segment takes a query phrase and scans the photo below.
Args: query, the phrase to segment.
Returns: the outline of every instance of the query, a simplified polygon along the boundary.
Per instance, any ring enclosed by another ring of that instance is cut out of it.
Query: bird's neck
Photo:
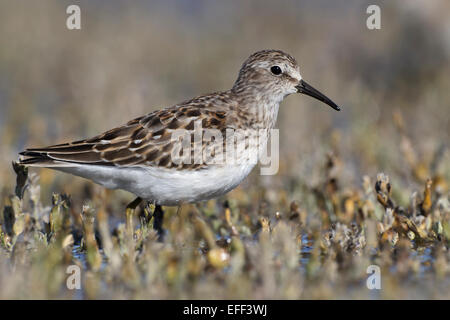
[[[249,121],[249,126],[260,129],[271,129],[275,126],[277,118],[280,102],[281,104],[282,99],[279,95],[273,94],[267,94],[267,92],[250,88],[249,90],[236,92],[234,94],[238,107]]]

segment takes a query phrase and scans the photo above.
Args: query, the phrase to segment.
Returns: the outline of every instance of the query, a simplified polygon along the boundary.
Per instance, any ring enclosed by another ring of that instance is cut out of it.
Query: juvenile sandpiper
[[[175,148],[179,148],[179,141],[173,138],[173,133],[182,129],[193,132],[197,124],[201,125],[201,132],[212,131],[224,134],[230,130],[258,131],[262,129],[268,132],[275,126],[279,105],[285,97],[293,93],[302,93],[318,99],[339,111],[339,107],[322,93],[312,87],[302,79],[297,61],[290,55],[280,50],[262,50],[253,54],[243,63],[236,81],[230,90],[199,96],[170,107],[155,111],[130,121],[124,125],[110,130],[93,138],[41,148],[31,148],[21,152],[20,164],[27,166],[51,168],[89,179],[109,189],[124,189],[138,196],[127,208],[133,210],[143,199],[155,204],[155,215],[159,220],[157,229],[161,227],[163,212],[161,206],[175,206],[185,203],[197,202],[221,196],[238,186],[249,174],[255,165],[255,161],[241,159],[232,163],[208,161],[180,161],[174,158]],[[256,144],[247,144],[245,148],[252,155],[258,155],[261,149],[266,147],[268,135],[264,135]],[[223,140],[218,139],[200,144],[202,150],[216,150],[213,146],[223,146]],[[193,138],[189,144],[195,144]],[[218,156],[211,152],[213,158]]]

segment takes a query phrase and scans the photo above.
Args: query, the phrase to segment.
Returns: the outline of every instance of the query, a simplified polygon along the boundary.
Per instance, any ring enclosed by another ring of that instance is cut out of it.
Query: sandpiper
[[[157,229],[161,227],[162,216],[163,212],[161,206],[171,206],[211,199],[225,194],[239,185],[253,169],[255,162],[242,160],[234,163],[186,162],[175,161],[173,154],[177,143],[172,137],[177,130],[194,130],[195,124],[201,124],[201,130],[214,130],[224,134],[226,130],[264,130],[268,132],[275,126],[279,105],[286,96],[293,93],[303,93],[324,102],[336,110],[341,110],[335,103],[303,80],[296,60],[290,55],[279,50],[262,50],[253,54],[243,63],[236,81],[230,90],[199,96],[170,107],[155,111],[130,121],[124,125],[110,130],[93,138],[41,148],[29,148],[19,154],[23,156],[19,161],[22,165],[55,169],[89,179],[107,188],[127,190],[138,197],[126,208],[133,210],[143,199],[155,204],[155,219],[158,218]],[[247,145],[247,149],[255,156],[267,141],[266,137],[258,140],[257,145]],[[212,144],[201,143],[201,148],[205,149]]]

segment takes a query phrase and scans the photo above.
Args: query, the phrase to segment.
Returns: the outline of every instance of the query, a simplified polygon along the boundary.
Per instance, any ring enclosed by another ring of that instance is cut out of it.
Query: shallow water
[[[401,286],[405,288],[411,288],[409,290],[411,297],[422,298],[426,296],[426,292],[420,289],[425,282],[423,281],[428,279],[434,275],[433,265],[436,259],[432,256],[432,248],[428,248],[411,249],[409,253],[408,259],[420,261],[420,266],[418,272],[412,273],[408,273],[406,277],[402,277]],[[312,252],[314,249],[314,240],[307,234],[303,234],[302,239],[301,248],[298,253],[298,269],[302,276],[306,276],[308,264],[310,261]],[[355,281],[350,281],[345,284],[345,288],[339,289],[346,291],[350,298],[353,292],[357,292],[366,287],[365,278]],[[87,270],[89,268],[86,259],[86,254],[79,244],[73,245],[73,257],[81,264],[82,268]],[[241,241],[247,246],[257,245],[258,241],[258,237],[241,236]],[[203,240],[197,243],[195,248],[184,246],[180,249],[198,250],[203,254],[206,244]],[[372,299],[379,299],[383,296],[380,290],[369,290],[367,298]],[[224,245],[229,244],[232,237],[216,235],[216,241]],[[100,253],[103,259],[99,272],[107,268],[108,260],[101,248]],[[77,290],[74,299],[86,299],[84,290]],[[450,286],[450,277],[447,277],[441,281],[439,286],[445,288],[446,284]],[[397,264],[394,264],[390,269],[392,275],[398,274]],[[231,272],[231,266],[227,266],[221,270],[226,274]],[[101,286],[105,292],[108,292],[107,284],[102,282]],[[377,250],[370,250],[369,256],[373,256],[377,255]],[[278,254],[274,252],[275,257]],[[322,268],[321,264],[318,269]]]

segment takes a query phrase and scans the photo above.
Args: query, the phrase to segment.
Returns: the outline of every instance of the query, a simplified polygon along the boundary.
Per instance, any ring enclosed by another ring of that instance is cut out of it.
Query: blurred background
[[[249,203],[249,212],[258,212],[263,206],[253,199],[262,199],[269,204],[271,214],[289,206],[291,200],[308,200],[308,191],[321,183],[330,153],[337,157],[332,169],[339,171],[339,182],[344,190],[360,189],[366,175],[374,180],[378,172],[389,174],[397,190],[396,198],[401,205],[409,204],[412,192],[422,192],[426,177],[440,177],[442,192],[448,190],[445,181],[450,181],[450,155],[448,151],[450,132],[450,3],[446,0],[382,1],[338,0],[332,1],[278,1],[158,0],[154,1],[46,0],[36,1],[2,0],[0,4],[0,208],[4,207],[7,196],[14,191],[15,175],[10,164],[24,148],[50,145],[90,137],[124,123],[133,118],[201,94],[231,88],[242,63],[251,53],[263,49],[280,49],[293,55],[299,62],[303,78],[344,108],[338,113],[316,100],[301,95],[289,96],[281,106],[278,121],[280,132],[280,169],[278,175],[261,177],[258,169],[235,191],[228,195],[228,199],[243,199],[242,190],[256,194]],[[74,198],[72,210],[79,212],[90,191],[102,189],[82,179],[45,169],[31,169],[39,174],[42,202],[49,205],[52,192],[68,193]],[[372,3],[381,7],[381,30],[369,30],[366,26],[367,8]],[[68,30],[66,9],[71,3],[81,7],[81,30]],[[124,219],[123,206],[134,197],[126,192],[114,191],[115,209],[107,208],[109,213]],[[315,215],[315,208],[307,214]],[[301,204],[309,209],[307,201]]]

